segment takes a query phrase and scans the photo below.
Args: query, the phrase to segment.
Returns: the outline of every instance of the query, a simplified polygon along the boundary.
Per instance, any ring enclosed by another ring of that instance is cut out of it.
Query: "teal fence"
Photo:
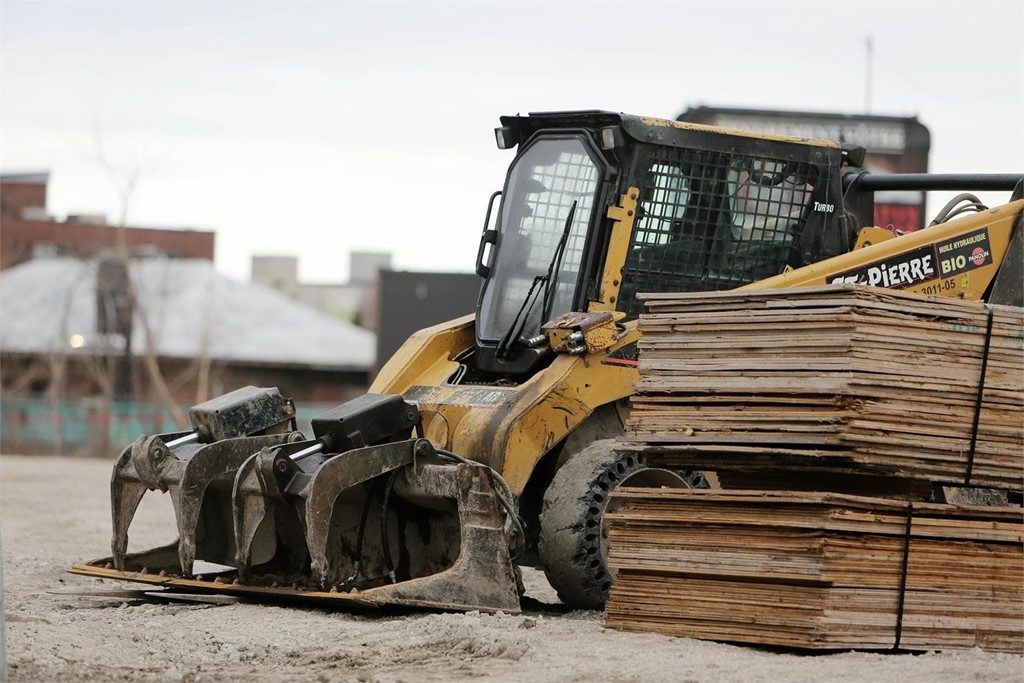
[[[178,426],[164,405],[138,402],[114,402],[109,406],[97,399],[68,400],[55,402],[44,399],[28,398],[8,398],[0,401],[0,450],[4,453],[42,453],[114,455],[141,435],[178,431]],[[333,404],[298,404],[297,419],[299,428],[308,438],[311,434],[310,419],[329,408]],[[183,405],[180,410],[187,415],[189,406]]]

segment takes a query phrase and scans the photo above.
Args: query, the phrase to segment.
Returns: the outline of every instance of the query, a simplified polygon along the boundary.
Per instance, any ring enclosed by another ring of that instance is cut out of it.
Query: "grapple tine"
[[[406,468],[396,483],[396,493],[408,498],[429,497],[449,498],[457,501],[460,532],[460,545],[457,559],[448,569],[434,574],[372,589],[366,595],[383,603],[401,604],[446,609],[520,612],[517,580],[510,555],[508,539],[504,527],[504,514],[500,507],[492,473],[488,468],[470,464],[428,465]]]
[[[236,553],[235,564],[241,580],[250,581],[253,562],[253,548],[256,536],[273,505],[273,500],[281,498],[281,493],[273,476],[267,476],[269,467],[272,471],[276,450],[266,448],[249,457],[238,469],[234,480],[232,498],[232,514]]]
[[[228,522],[232,517],[232,492],[237,470],[253,453],[287,443],[296,433],[280,434],[227,439],[202,446],[183,464],[178,482],[168,482],[174,499],[179,537],[179,558],[183,574],[190,575],[196,558],[202,510],[207,510],[205,524],[208,533],[215,528],[222,528],[216,539],[205,545],[203,559],[222,564],[232,564],[236,557],[233,528]]]
[[[296,493],[304,499],[305,537],[310,556],[312,576],[315,583],[321,586],[335,585],[343,581],[342,569],[332,565],[327,548],[340,546],[338,539],[332,537],[334,506],[339,496],[346,490],[411,463],[417,454],[426,455],[435,452],[426,440],[415,439],[401,442],[355,449],[326,460],[314,473],[304,489]]]
[[[298,453],[308,450],[316,441],[299,441],[272,448],[265,448],[247,459],[238,470],[232,487],[232,512],[235,552],[234,563],[238,570],[240,580],[247,581],[253,577],[253,567],[274,561],[276,571],[289,575],[301,574],[307,555],[299,518],[301,511],[284,489],[291,481],[308,479],[304,469],[315,470],[323,459],[318,453],[305,457],[301,465],[291,459]]]
[[[113,514],[112,558],[114,567],[120,570],[124,570],[128,543],[128,529],[140,502],[147,490],[143,484],[137,482],[123,481],[112,481],[111,486]]]
[[[111,544],[113,565],[116,569],[123,570],[125,566],[125,557],[127,553],[128,537],[128,529],[147,487],[129,474],[130,460],[133,446],[128,446],[121,453],[115,465],[111,479],[112,526],[113,532]]]
[[[122,451],[113,469],[111,478],[112,536],[112,556],[114,567],[123,569],[128,543],[128,529],[146,490],[168,490],[161,480],[161,473],[166,466],[170,452],[165,445],[165,441],[179,437],[183,432],[150,436],[140,436],[133,444]]]

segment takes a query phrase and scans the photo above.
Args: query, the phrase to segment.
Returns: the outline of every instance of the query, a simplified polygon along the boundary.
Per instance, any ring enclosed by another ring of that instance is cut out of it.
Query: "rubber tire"
[[[616,441],[609,439],[595,442],[572,457],[556,472],[545,494],[540,518],[539,557],[549,582],[566,605],[575,609],[602,609],[614,578],[608,570],[606,552],[602,543],[602,522],[611,494],[621,481],[633,474],[648,468],[642,454],[615,450]]]

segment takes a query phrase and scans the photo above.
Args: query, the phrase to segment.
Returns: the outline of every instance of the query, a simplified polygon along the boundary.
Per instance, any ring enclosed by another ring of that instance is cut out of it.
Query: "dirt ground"
[[[849,652],[825,655],[807,655],[645,634],[629,634],[605,629],[601,612],[565,612],[540,572],[527,572],[528,595],[540,601],[521,615],[445,614],[421,613],[381,616],[315,609],[246,604],[212,606],[84,596],[85,592],[142,586],[69,575],[63,570],[75,562],[109,555],[110,528],[108,490],[111,460],[5,456],[0,457],[0,542],[2,546],[8,678],[12,681],[236,681],[461,681],[484,678],[506,681],[900,681],[1024,681],[1024,658],[976,651],[905,655]],[[173,517],[167,497],[149,493],[131,529],[133,551],[173,540]]]

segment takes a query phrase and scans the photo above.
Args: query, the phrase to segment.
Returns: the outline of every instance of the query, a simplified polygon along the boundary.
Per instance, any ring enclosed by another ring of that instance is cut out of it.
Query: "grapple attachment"
[[[365,395],[313,420],[315,441],[266,448],[250,457],[239,469],[233,488],[236,564],[242,583],[286,584],[333,592],[358,591],[361,599],[378,604],[401,604],[447,609],[520,610],[505,521],[494,474],[488,467],[472,462],[446,462],[426,439],[409,437],[420,422],[417,409],[397,396]]]
[[[114,468],[111,480],[112,520],[113,524],[112,561],[115,568],[124,570],[130,524],[145,492],[154,489],[171,494],[179,535],[177,550],[182,574],[190,575],[197,554],[209,562],[233,563],[234,553],[230,498],[235,471],[248,456],[262,448],[282,445],[303,438],[295,429],[294,404],[273,388],[258,388],[249,386],[194,406],[190,411],[190,421],[194,431],[142,436],[122,452]]]
[[[312,420],[314,439],[305,442],[294,427],[292,403],[272,389],[246,388],[192,408],[190,415],[194,431],[142,437],[121,454],[112,476],[113,556],[74,566],[71,572],[209,592],[365,607],[400,605],[451,610],[520,611],[518,584],[510,550],[515,536],[523,537],[510,490],[498,474],[485,465],[436,449],[423,437],[418,409],[395,395],[364,395]],[[145,491],[158,489],[172,495],[180,539],[173,544],[127,555],[127,529]],[[223,566],[196,571],[197,559]]]

